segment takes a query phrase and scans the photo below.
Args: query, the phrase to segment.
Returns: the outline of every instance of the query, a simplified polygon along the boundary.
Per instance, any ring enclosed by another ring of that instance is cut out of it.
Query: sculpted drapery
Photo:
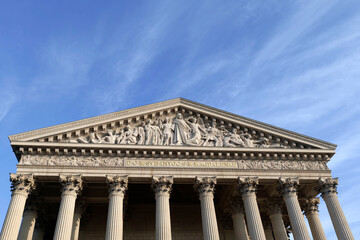
[[[146,121],[142,121],[136,125],[126,125],[122,128],[113,130],[107,130],[104,132],[92,132],[87,136],[69,140],[69,142],[92,143],[96,144],[101,143],[110,144],[155,145],[175,145],[182,146],[186,145],[195,146],[230,147],[246,147],[250,148],[254,147],[267,148],[290,148],[289,144],[285,145],[281,142],[279,138],[275,138],[271,136],[267,136],[263,133],[249,130],[238,126],[233,127],[220,124],[215,120],[204,119],[198,115],[197,117],[191,115],[185,118],[182,113],[178,112],[173,119],[168,117],[164,118],[147,119]]]

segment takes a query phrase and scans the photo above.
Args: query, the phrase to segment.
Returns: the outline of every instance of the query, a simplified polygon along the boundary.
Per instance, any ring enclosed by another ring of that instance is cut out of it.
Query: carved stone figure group
[[[86,137],[81,137],[76,140],[72,140],[69,142],[92,143],[125,144],[150,145],[179,145],[202,146],[225,147],[272,147],[273,145],[269,139],[262,135],[259,137],[255,137],[246,131],[240,131],[236,128],[231,129],[230,131],[222,125],[218,127],[215,121],[205,123],[201,117],[197,117],[192,116],[185,118],[183,117],[182,113],[178,113],[174,119],[167,118],[163,119],[147,120],[134,127],[127,125],[118,132],[110,130],[104,133],[98,133],[94,132]]]

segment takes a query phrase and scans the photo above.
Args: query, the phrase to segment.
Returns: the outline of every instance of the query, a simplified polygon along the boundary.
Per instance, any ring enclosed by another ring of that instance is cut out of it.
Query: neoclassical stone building
[[[11,145],[18,161],[17,172],[10,175],[12,197],[1,232],[0,240],[47,239],[65,240],[74,239],[114,239],[155,239],[168,240],[172,239],[241,240],[286,240],[291,233],[296,240],[326,239],[318,214],[319,195],[325,200],[338,240],[354,239],[337,198],[337,179],[333,178],[327,164],[335,152],[336,145],[246,118],[184,99],[180,98],[10,136]],[[308,220],[310,229],[306,225],[305,216]]]

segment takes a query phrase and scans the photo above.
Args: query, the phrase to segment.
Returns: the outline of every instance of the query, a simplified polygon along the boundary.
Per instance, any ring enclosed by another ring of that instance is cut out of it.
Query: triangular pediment
[[[54,126],[9,136],[10,142],[45,142],[58,143],[101,144],[170,146],[212,147],[245,148],[272,148],[313,149],[335,149],[336,145],[273,126],[188,100],[180,98],[170,100],[112,113]]]

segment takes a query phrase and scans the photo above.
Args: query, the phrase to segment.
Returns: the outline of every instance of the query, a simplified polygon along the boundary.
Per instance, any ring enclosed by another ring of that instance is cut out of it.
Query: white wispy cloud
[[[16,80],[11,77],[7,78],[8,77],[2,77],[0,80],[1,84],[0,93],[0,122],[4,119],[10,110],[13,105],[18,101],[21,95],[19,89],[18,91],[14,83]]]

